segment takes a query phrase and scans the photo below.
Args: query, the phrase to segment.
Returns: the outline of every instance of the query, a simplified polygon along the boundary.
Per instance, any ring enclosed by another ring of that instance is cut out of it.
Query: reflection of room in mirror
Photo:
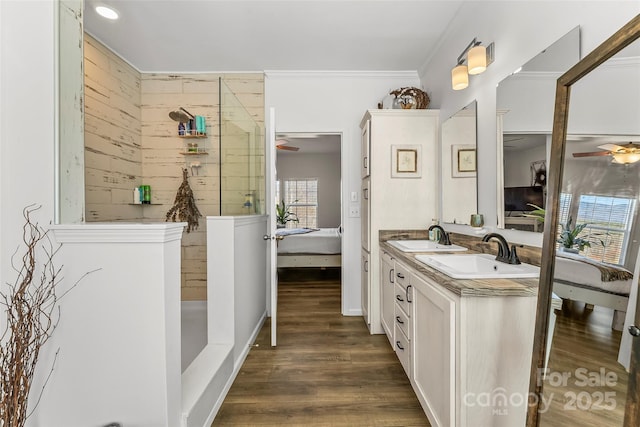
[[[640,226],[638,222],[638,201],[640,197],[640,162],[625,164],[613,163],[612,147],[640,142],[640,41],[636,41],[616,55],[597,67],[571,86],[563,169],[559,201],[560,223],[571,217],[575,224],[586,224],[583,236],[594,242],[572,258],[589,266],[597,265],[594,275],[586,276],[587,268],[573,268],[567,279],[560,275],[563,260],[554,254],[552,261],[555,265],[552,290],[566,299],[562,311],[558,313],[556,331],[553,339],[549,367],[554,374],[571,373],[575,379],[562,382],[549,380],[544,382],[544,396],[572,396],[595,397],[597,393],[608,397],[608,402],[598,405],[591,401],[572,411],[567,411],[567,400],[550,405],[550,410],[540,415],[540,426],[581,425],[622,426],[627,395],[627,383],[633,383],[621,363],[629,360],[628,346],[621,350],[620,343],[632,322],[636,309],[628,296],[632,289],[637,288],[638,278],[634,276],[632,284],[622,288],[622,279],[609,280],[601,274],[603,267],[610,271],[616,264],[638,275],[638,242],[640,238]],[[594,387],[580,387],[574,376],[577,372],[594,373],[609,380]],[[627,312],[624,327],[616,322],[614,308],[618,314]],[[561,293],[570,288],[572,292],[568,297]],[[570,343],[572,337],[580,336],[580,340]],[[540,282],[541,289],[547,288],[547,283]]]
[[[469,225],[471,214],[477,213],[477,165],[476,160],[477,156],[476,149],[476,106],[474,101],[445,121],[442,125],[442,145],[441,149],[442,161],[442,217],[444,222]]]
[[[561,75],[580,59],[580,30],[576,27],[526,63],[518,70],[498,84],[497,95],[498,147],[502,170],[498,170],[497,196],[498,227],[523,231],[543,232],[543,224],[535,218],[524,216],[534,209],[529,203],[544,207],[545,195],[545,183],[536,180],[532,173],[537,173],[542,163],[548,164],[548,153],[550,148],[556,80]]]

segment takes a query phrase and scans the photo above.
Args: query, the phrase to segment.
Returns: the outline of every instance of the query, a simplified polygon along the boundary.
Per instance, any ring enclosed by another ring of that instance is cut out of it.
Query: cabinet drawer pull
[[[394,280],[394,273],[395,269],[391,269],[389,272],[389,279],[390,283],[395,283]]]
[[[399,324],[404,324],[404,323],[400,317],[401,316],[396,316],[396,319]]]
[[[402,346],[400,341],[396,341],[396,346],[399,350],[404,351],[404,347]]]
[[[363,165],[364,169],[367,169],[368,167],[368,157],[363,157]]]
[[[406,300],[408,303],[412,303],[412,300],[410,298],[410,289],[412,286],[413,285],[408,285],[405,292],[406,294]]]
[[[363,191],[363,197],[366,201],[367,200],[369,199],[368,188],[364,188]]]
[[[404,302],[404,298],[403,300],[402,298],[400,295],[396,295],[396,300],[402,302]]]
[[[365,260],[364,265],[364,271],[367,272],[368,272],[368,261]]]
[[[398,278],[403,279],[406,277],[401,273],[398,272],[396,275]]]

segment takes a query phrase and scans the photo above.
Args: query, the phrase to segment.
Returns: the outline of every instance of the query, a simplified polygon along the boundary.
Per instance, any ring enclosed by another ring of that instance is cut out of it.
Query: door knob
[[[263,240],[268,241],[266,240],[271,240],[271,236],[266,234],[264,235],[263,236]]]
[[[634,325],[631,325],[628,330],[631,335],[635,337],[639,337],[640,335],[640,328]]]
[[[283,240],[284,238],[284,236],[282,235],[276,235],[276,240]]]

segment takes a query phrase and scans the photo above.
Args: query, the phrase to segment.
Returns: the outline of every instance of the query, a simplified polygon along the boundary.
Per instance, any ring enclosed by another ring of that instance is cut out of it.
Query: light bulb
[[[107,19],[113,20],[117,20],[119,16],[117,12],[113,9],[109,7],[105,6],[96,6],[95,9],[98,14],[103,17]]]
[[[467,66],[463,65],[458,65],[453,68],[451,73],[452,75],[452,86],[453,90],[460,90],[464,89],[468,87],[468,81]]]
[[[485,71],[487,67],[486,49],[484,46],[478,45],[469,50],[468,55],[468,74],[473,75],[479,74]]]

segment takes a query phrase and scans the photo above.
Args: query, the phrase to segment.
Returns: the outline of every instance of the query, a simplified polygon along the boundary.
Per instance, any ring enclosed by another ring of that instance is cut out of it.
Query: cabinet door
[[[361,242],[362,246],[366,251],[370,251],[370,241],[371,237],[370,222],[370,178],[367,178],[362,181],[361,210]],[[376,232],[376,239],[377,237],[377,230]]]
[[[370,175],[370,122],[368,119],[361,130],[361,177],[364,178]]]
[[[455,310],[455,302],[447,295],[420,279],[415,278],[412,282],[413,288],[413,328],[411,333],[412,355],[412,382],[417,395],[433,426],[450,426],[455,425]]]
[[[393,347],[394,341],[394,307],[395,303],[394,296],[395,271],[393,263],[393,258],[385,252],[381,255],[380,279],[382,315],[381,320],[383,328]]]
[[[370,255],[366,250],[362,249],[361,254],[361,303],[363,316],[365,321],[368,326],[371,324],[370,313],[369,281],[370,281],[369,267],[369,263]]]

